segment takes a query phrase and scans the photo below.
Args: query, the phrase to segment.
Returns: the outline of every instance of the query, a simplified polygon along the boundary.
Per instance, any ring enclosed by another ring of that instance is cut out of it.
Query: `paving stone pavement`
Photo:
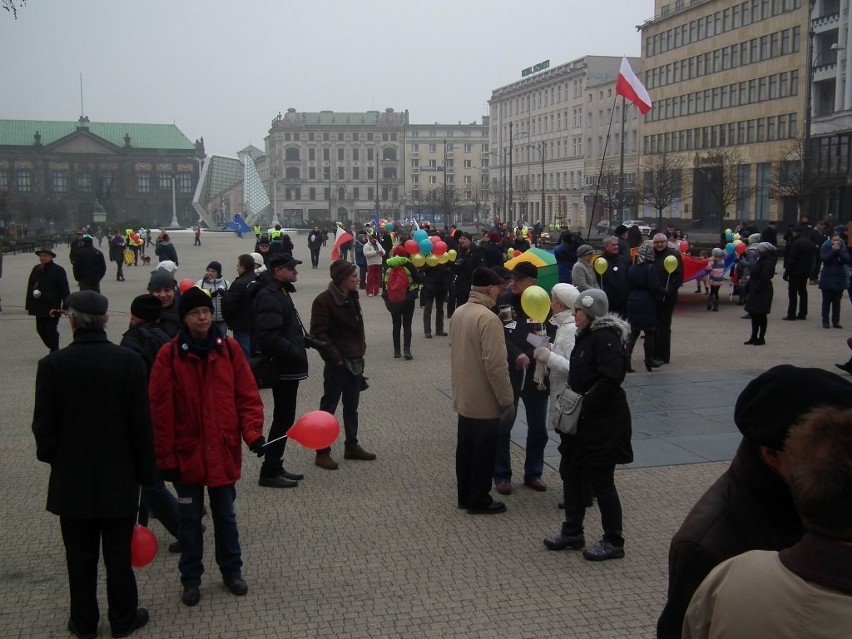
[[[259,460],[245,451],[237,508],[249,595],[237,599],[223,588],[213,561],[212,525],[206,533],[207,567],[200,605],[191,609],[181,605],[177,558],[164,550],[171,540],[158,521],[151,523],[162,549],[152,565],[137,571],[141,604],[151,611],[151,623],[136,634],[141,638],[232,637],[530,637],[650,637],[665,597],[667,543],[693,502],[726,467],[739,439],[732,421],[734,399],[750,378],[774,364],[785,362],[827,368],[847,359],[846,331],[822,330],[818,320],[819,292],[811,286],[811,320],[783,323],[784,284],[778,276],[766,347],[742,346],[750,330],[739,306],[725,302],[718,313],[706,313],[701,297],[685,294],[675,316],[673,362],[657,372],[631,374],[625,383],[633,415],[635,462],[616,473],[625,514],[626,558],[602,563],[587,562],[576,552],[549,552],[540,541],[560,526],[558,456],[551,443],[544,478],[551,490],[540,494],[519,486],[506,498],[508,513],[493,517],[471,517],[456,509],[454,455],[456,422],[449,398],[448,339],[423,339],[420,314],[415,315],[414,361],[392,359],[389,317],[380,298],[362,298],[367,328],[369,390],[362,395],[360,437],[364,446],[378,455],[376,462],[341,461],[340,470],[331,473],[313,466],[313,453],[293,444],[284,455],[287,468],[307,474],[298,489],[278,490],[258,487]],[[48,467],[36,461],[30,427],[36,362],[46,352],[22,306],[27,273],[37,260],[33,255],[6,256],[0,287],[3,311],[0,315],[2,410],[0,414],[0,531],[0,637],[66,637],[68,600],[66,575],[58,519],[44,510]],[[211,232],[204,235],[204,246],[194,249],[190,233],[173,233],[180,259],[179,277],[200,278],[210,259],[222,261],[227,275],[234,275],[237,254],[253,250],[253,241]],[[150,269],[129,267],[125,283],[114,282],[113,265],[102,286],[111,303],[110,337],[117,342],[127,325],[130,300],[144,291]],[[303,260],[295,300],[307,320],[313,297],[327,286],[328,250],[324,251],[320,269],[311,270],[303,236],[298,238],[296,254]],[[301,385],[298,414],[317,408],[321,393],[321,362],[311,350],[311,377]],[[522,410],[514,431],[513,464],[522,473],[524,426]],[[106,410],[107,402],[94,387],[90,397],[80,397],[81,410]],[[587,519],[587,537],[600,535],[599,513],[592,508]],[[108,636],[104,576],[101,570],[102,636]],[[262,391],[269,425],[272,405],[270,391]],[[62,246],[57,261],[68,268],[68,247]],[[61,325],[63,346],[70,341],[68,325]],[[842,323],[852,324],[848,306],[844,302]]]

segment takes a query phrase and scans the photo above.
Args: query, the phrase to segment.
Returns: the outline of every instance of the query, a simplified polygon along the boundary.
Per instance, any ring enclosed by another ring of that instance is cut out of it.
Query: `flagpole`
[[[614,114],[615,106],[617,102],[617,93],[614,97],[613,106],[611,110],[610,119],[607,132],[598,178],[593,199],[592,212],[589,218],[589,224],[587,232],[586,241],[588,242],[591,234],[591,230],[595,214],[601,181],[604,168],[604,164],[606,156]]]
[[[626,109],[626,101],[623,95],[622,98],[621,125],[620,165],[618,201],[619,203],[619,223],[623,222],[624,218],[624,170],[625,148],[625,131]]]

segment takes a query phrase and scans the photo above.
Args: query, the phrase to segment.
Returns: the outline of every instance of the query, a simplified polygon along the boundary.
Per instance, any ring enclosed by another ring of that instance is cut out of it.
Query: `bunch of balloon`
[[[737,238],[730,242],[727,243],[725,249],[727,254],[732,255],[736,253],[736,255],[741,255],[747,250],[747,245],[739,238],[737,233],[735,236]]]
[[[599,284],[600,288],[603,288],[602,277],[608,268],[608,264],[607,260],[603,257],[599,257],[593,262],[593,267],[598,276]]]

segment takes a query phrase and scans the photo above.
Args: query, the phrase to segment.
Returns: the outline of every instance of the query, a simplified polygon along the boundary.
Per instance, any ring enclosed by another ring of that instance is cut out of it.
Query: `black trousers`
[[[138,602],[137,586],[131,563],[131,552],[130,545],[136,516],[108,519],[83,519],[60,517],[61,530],[66,553],[71,604],[71,619],[80,633],[96,633],[99,617],[97,594],[97,573],[99,557],[99,544],[103,546],[103,555],[107,576],[108,617],[113,633],[121,633],[131,628],[135,621]]]
[[[431,326],[432,309],[435,308],[435,329],[438,334],[444,332],[444,303],[445,293],[442,291],[431,291],[422,293],[424,334],[428,335],[432,333]]]
[[[390,310],[392,321],[392,335],[394,350],[399,352],[400,348],[400,333],[402,330],[403,338],[403,345],[405,349],[410,349],[412,336],[412,325],[414,309],[416,300],[411,299],[407,299],[402,303],[391,305]]]
[[[808,290],[807,292],[808,279],[808,275],[790,275],[788,283],[788,302],[787,317],[797,317],[801,319],[805,318],[807,314],[808,300]],[[798,313],[797,310],[797,302],[798,304]]]
[[[58,330],[59,316],[58,314],[52,317],[36,317],[36,329],[39,336],[51,352],[55,351],[59,349],[59,335]]]
[[[496,456],[499,419],[476,419],[458,415],[456,459],[456,471],[458,491],[458,506],[465,508],[485,508],[493,502],[490,492]]]
[[[100,281],[88,281],[82,280],[78,282],[80,292],[81,291],[90,290],[95,292],[100,293]]]
[[[603,539],[620,548],[625,544],[622,534],[622,509],[614,481],[614,464],[582,467],[568,463],[560,463],[560,474],[563,480],[563,486],[565,506],[565,521],[563,525],[563,534],[571,536],[579,536],[584,534],[584,519],[590,493],[597,499],[604,534]]]
[[[272,388],[274,401],[273,418],[266,441],[271,441],[285,434],[293,424],[295,420],[296,406],[299,381],[280,381]],[[283,469],[283,456],[286,445],[288,439],[283,440],[267,446],[261,470],[261,475],[267,477],[277,476]]]
[[[345,448],[355,448],[358,444],[358,409],[363,381],[363,375],[353,375],[345,366],[326,362],[323,370],[324,382],[324,390],[319,409],[334,415],[341,400],[343,405],[343,417],[345,437],[344,444]],[[331,447],[316,451],[318,455],[330,453]]]
[[[654,359],[669,363],[671,354],[671,326],[674,306],[665,305],[663,306],[657,306],[657,313],[656,336],[654,347]]]
[[[644,329],[645,335],[644,346],[644,363],[649,366],[654,358],[654,350],[656,338],[656,331],[654,328],[648,329]],[[632,354],[640,333],[643,329],[636,329],[632,328],[626,347],[626,352],[629,364],[632,357]]]

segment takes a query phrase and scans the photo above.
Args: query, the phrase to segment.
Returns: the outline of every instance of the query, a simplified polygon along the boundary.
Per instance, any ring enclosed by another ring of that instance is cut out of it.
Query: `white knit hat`
[[[563,283],[558,283],[553,286],[551,293],[553,298],[559,301],[568,308],[574,308],[577,298],[580,293],[578,288],[571,284]]]

